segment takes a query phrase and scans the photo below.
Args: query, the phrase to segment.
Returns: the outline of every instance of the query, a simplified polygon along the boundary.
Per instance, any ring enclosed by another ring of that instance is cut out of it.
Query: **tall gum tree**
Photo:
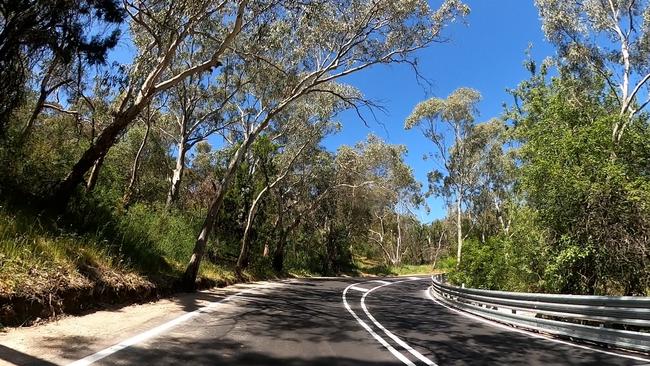
[[[51,200],[62,207],[67,203],[76,188],[83,180],[84,175],[92,169],[96,162],[103,160],[108,151],[134,120],[157,95],[177,85],[190,76],[205,73],[221,65],[221,60],[246,23],[257,15],[249,9],[248,0],[214,2],[205,0],[199,1],[158,1],[137,0],[124,2],[124,9],[130,22],[132,37],[138,49],[138,55],[134,61],[129,75],[130,83],[117,100],[112,113],[112,122],[105,127],[73,166],[67,175],[57,186]],[[195,42],[211,52],[205,52],[205,58],[198,59],[177,72],[169,72],[169,67],[176,58],[180,47],[189,42]]]
[[[466,143],[473,132],[478,103],[482,98],[478,91],[468,88],[459,88],[451,93],[446,99],[432,98],[416,105],[413,111],[406,119],[405,128],[410,129],[416,127],[420,128],[424,136],[432,142],[435,150],[431,155],[439,165],[440,170],[433,170],[429,175],[430,193],[439,193],[445,196],[454,203],[454,212],[456,216],[457,266],[461,263],[462,247],[464,238],[462,224],[463,206],[467,195],[476,179],[476,160],[470,157],[471,152]]]
[[[272,134],[281,151],[278,151],[272,162],[277,173],[266,177],[266,182],[256,195],[249,208],[246,218],[237,265],[239,271],[248,265],[249,257],[250,236],[253,222],[260,204],[276,186],[284,183],[285,188],[290,189],[296,185],[291,183],[291,176],[295,174],[296,165],[306,164],[309,159],[308,154],[318,154],[318,145],[326,135],[337,129],[337,125],[330,120],[343,106],[337,98],[327,94],[320,94],[318,99],[310,98],[300,101],[287,111],[286,115],[282,117],[282,121],[276,125]],[[320,110],[320,113],[313,113]]]
[[[366,182],[373,182],[357,190],[356,194],[362,194],[372,216],[370,221],[368,239],[378,246],[387,263],[393,265],[399,265],[408,248],[404,243],[403,236],[405,220],[410,216],[410,207],[419,205],[421,185],[414,178],[412,169],[405,163],[404,158],[407,152],[406,146],[387,144],[374,135],[370,135],[365,142],[357,144],[354,148],[346,147],[341,147],[337,154],[337,163],[347,171],[353,173],[348,177],[354,179],[348,183],[359,184]]]
[[[188,153],[197,143],[226,128],[226,123],[222,117],[223,110],[233,94],[229,85],[231,79],[237,79],[223,73],[215,78],[210,75],[192,75],[166,93],[167,101],[173,120],[171,129],[161,128],[162,132],[173,140],[176,147],[175,165],[173,169],[166,201],[166,208],[169,209],[178,199],[182,181],[186,167],[186,157]]]
[[[446,0],[436,9],[432,9],[425,0],[373,1],[354,0],[281,4],[283,9],[267,16],[263,32],[253,33],[239,39],[234,46],[243,57],[264,66],[265,72],[260,73],[247,99],[255,99],[254,108],[246,110],[245,117],[253,119],[252,128],[233,155],[208,210],[183,279],[184,287],[194,289],[201,261],[205,252],[207,241],[212,231],[226,191],[242,158],[252,143],[268,126],[275,116],[296,101],[310,94],[324,93],[336,96],[352,107],[363,104],[363,97],[335,83],[336,80],[378,64],[406,63],[415,66],[412,53],[437,41],[442,41],[441,31],[449,22],[467,13],[470,9],[459,0]]]
[[[313,250],[325,250],[322,266],[324,273],[330,273],[338,252],[336,238],[339,227],[344,226],[348,229],[355,227],[366,232],[365,226],[350,225],[351,222],[360,223],[348,210],[341,210],[343,205],[359,199],[364,188],[374,183],[370,181],[361,181],[365,177],[349,173],[356,167],[345,164],[339,164],[338,157],[315,145],[301,160],[295,163],[296,170],[273,189],[276,200],[278,217],[274,223],[274,232],[276,239],[276,245],[272,255],[272,264],[275,271],[281,273],[283,269],[285,254],[291,236],[301,225],[312,233],[314,240],[320,247]],[[348,230],[346,235],[353,235],[352,230]]]
[[[512,220],[510,213],[510,205],[516,202],[514,190],[516,175],[516,163],[515,158],[516,150],[508,148],[508,137],[504,121],[496,118],[477,125],[471,137],[471,156],[478,161],[478,179],[472,201],[479,204],[472,204],[472,211],[476,211],[473,215],[477,219],[496,217],[497,224],[491,228],[492,232],[501,232],[506,235],[510,235]],[[483,233],[486,229],[484,225],[480,225]]]
[[[542,20],[543,30],[547,38],[558,47],[562,64],[572,70],[587,70],[604,79],[618,103],[621,119],[614,122],[612,126],[612,141],[615,145],[619,143],[630,120],[645,108],[650,102],[650,96],[648,87],[650,79],[650,6],[647,0],[593,0],[577,1],[555,0],[535,0]]]

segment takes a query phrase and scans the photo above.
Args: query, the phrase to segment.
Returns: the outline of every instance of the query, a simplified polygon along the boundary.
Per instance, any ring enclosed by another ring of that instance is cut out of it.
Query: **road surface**
[[[254,288],[223,298],[215,298],[207,305],[167,320],[163,323],[122,338],[117,333],[112,347],[81,347],[73,339],[57,342],[58,355],[65,355],[75,366],[91,364],[102,365],[357,365],[365,366],[402,365],[647,365],[650,361],[639,355],[619,355],[612,352],[575,345],[519,332],[465,316],[436,303],[427,293],[430,278],[385,278],[372,280],[334,279],[293,280]],[[47,354],[30,356],[0,345],[0,363],[55,365],[62,362],[49,361]],[[111,321],[120,322],[117,314]]]

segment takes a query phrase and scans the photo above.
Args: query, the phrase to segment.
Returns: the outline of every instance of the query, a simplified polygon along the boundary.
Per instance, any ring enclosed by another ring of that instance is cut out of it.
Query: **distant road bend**
[[[221,299],[208,306],[174,319],[156,327],[78,360],[73,365],[270,365],[373,365],[650,365],[650,359],[637,355],[620,353],[560,341],[488,323],[447,308],[430,297],[427,290],[432,280],[424,277],[406,277],[365,280],[334,278],[284,281],[271,286],[263,286]]]

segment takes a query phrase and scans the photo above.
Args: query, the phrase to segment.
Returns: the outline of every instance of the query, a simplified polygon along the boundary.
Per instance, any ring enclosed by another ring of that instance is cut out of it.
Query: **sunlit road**
[[[434,302],[426,293],[431,281],[426,278],[386,278],[377,280],[325,279],[288,281],[276,287],[243,293],[223,301],[223,305],[188,316],[156,330],[143,333],[113,347],[81,355],[76,365],[94,363],[102,365],[602,365],[645,365],[646,361],[576,346],[513,331],[461,315]]]

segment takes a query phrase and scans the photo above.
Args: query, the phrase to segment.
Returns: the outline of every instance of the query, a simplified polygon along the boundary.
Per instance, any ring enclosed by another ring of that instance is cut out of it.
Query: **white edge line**
[[[67,366],[87,366],[119,351],[159,335],[168,330],[201,314],[209,312],[214,308],[239,296],[251,292],[255,290],[282,286],[282,283],[264,283],[259,285],[228,296],[218,301],[212,302],[194,311],[187,313],[142,333],[136,335],[121,342],[69,364]]]
[[[437,364],[414,349],[394,334],[388,330],[375,319],[368,310],[365,304],[365,298],[372,292],[377,289],[388,286],[393,284],[411,281],[424,280],[421,278],[411,278],[407,280],[398,281],[378,286],[373,288],[364,294],[361,299],[361,306],[365,313],[371,321],[387,335],[402,347],[426,364],[430,366],[437,366]]]
[[[346,297],[347,291],[355,285],[360,283],[356,283],[351,285],[350,285],[343,291],[342,296],[343,304],[346,309],[364,329],[368,332],[380,343],[397,358],[405,364],[409,366],[416,366],[415,364],[394,348],[384,339],[372,330],[370,326],[357,316],[351,308],[348,303]]]
[[[431,291],[432,286],[425,290],[427,297],[437,304],[468,318],[482,322],[498,328],[523,334],[533,337],[549,341],[574,347],[593,351],[605,354],[646,362],[650,361],[650,359],[647,359],[631,355],[622,354],[588,346],[565,341],[556,338],[550,337],[537,333],[528,331],[523,329],[515,328],[487,319],[456,309],[442,303],[432,296]]]

